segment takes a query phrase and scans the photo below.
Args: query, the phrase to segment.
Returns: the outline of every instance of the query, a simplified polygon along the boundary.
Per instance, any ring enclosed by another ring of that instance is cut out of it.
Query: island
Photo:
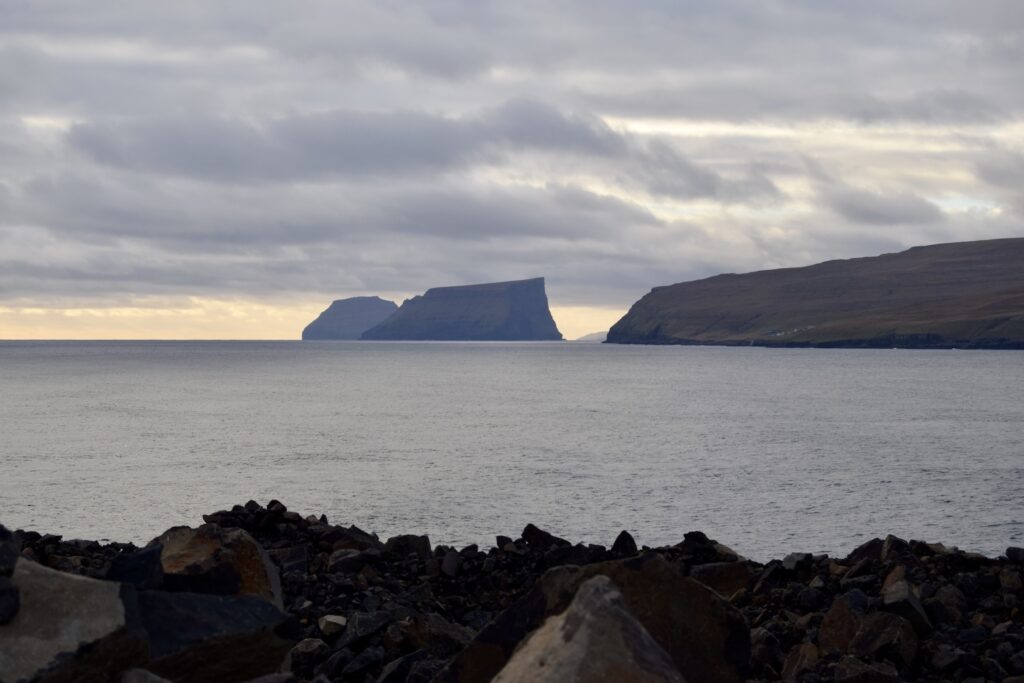
[[[506,341],[550,341],[563,339],[549,311],[544,278],[534,278],[525,280],[432,288],[424,294],[405,301],[395,313],[379,324],[363,333],[361,338],[365,340]]]
[[[635,304],[608,332],[608,343],[631,344],[734,345],[804,347],[923,348],[955,348],[1024,349],[1024,238],[1010,238],[915,247],[902,252],[871,257],[829,261],[805,267],[768,270],[744,274],[727,274],[655,288]]]
[[[397,311],[398,307],[395,302],[382,299],[376,296],[361,296],[336,300],[302,331],[302,340],[357,340],[366,331],[383,321]]]

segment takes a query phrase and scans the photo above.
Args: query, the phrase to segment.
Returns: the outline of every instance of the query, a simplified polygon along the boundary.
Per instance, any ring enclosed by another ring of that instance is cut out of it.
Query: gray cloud
[[[1023,120],[1024,6],[1014,0],[823,3],[802,0],[626,3],[621,0],[496,3],[465,0],[316,2],[192,0],[161,4],[96,1],[88,3],[5,3],[0,24],[0,306],[4,301],[121,300],[134,294],[328,297],[345,293],[411,293],[439,284],[546,274],[556,303],[625,306],[655,285],[713,274],[891,251],[916,243],[1022,234],[1024,149],[1013,126]]]

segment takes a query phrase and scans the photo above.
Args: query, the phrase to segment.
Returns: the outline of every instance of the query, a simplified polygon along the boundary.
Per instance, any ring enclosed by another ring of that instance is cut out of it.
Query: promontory
[[[424,294],[405,301],[397,312],[362,335],[363,340],[507,341],[530,341],[561,340],[562,336],[550,313],[543,277],[523,280],[470,285],[432,288]]]
[[[380,323],[398,310],[396,303],[372,295],[336,300],[302,331],[302,340],[356,340],[367,330]]]
[[[805,267],[768,270],[744,274],[728,274],[656,288],[632,306],[628,313],[609,330],[609,343],[906,348],[987,348],[1024,349],[1024,237],[914,247],[902,252],[872,257],[830,261]]]

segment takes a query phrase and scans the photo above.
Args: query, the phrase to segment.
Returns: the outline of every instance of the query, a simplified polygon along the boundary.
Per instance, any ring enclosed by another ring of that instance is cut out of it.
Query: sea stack
[[[524,280],[460,286],[432,288],[424,294],[405,301],[395,314],[363,334],[361,339],[370,340],[504,341],[542,341],[563,339],[548,309],[544,277]]]
[[[380,323],[398,310],[397,303],[372,296],[336,300],[302,331],[302,340],[357,340],[367,330]]]
[[[817,347],[1024,349],[1024,237],[915,247],[903,252],[872,257],[830,261],[806,267],[769,270],[740,275],[728,274],[656,288],[637,302],[609,332],[607,342],[638,344],[688,344]]]

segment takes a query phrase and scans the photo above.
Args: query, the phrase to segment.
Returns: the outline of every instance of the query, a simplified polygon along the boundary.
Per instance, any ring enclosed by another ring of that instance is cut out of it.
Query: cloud
[[[824,200],[830,208],[845,218],[856,223],[879,225],[924,224],[942,221],[944,217],[942,210],[934,204],[909,192],[880,192],[845,186],[828,188],[824,193]]]

